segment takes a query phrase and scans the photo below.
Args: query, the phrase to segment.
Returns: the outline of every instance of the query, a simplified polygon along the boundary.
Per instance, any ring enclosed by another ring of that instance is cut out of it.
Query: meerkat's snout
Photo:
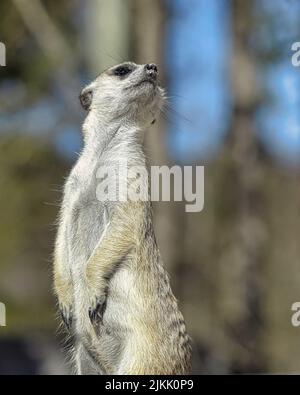
[[[158,68],[156,64],[150,63],[151,64],[146,64],[144,67],[144,72],[146,75],[146,80],[142,79],[142,83],[144,82],[148,82],[152,83],[154,87],[157,85]]]
[[[146,64],[145,67],[146,72],[147,76],[148,76],[153,79],[156,80],[158,75],[158,68],[156,64],[150,63],[152,64]]]

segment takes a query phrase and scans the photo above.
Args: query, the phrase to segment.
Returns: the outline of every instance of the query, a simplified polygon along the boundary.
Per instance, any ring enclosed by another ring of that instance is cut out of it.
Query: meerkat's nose
[[[147,75],[154,77],[156,77],[158,74],[158,68],[156,64],[150,63],[152,64],[146,64],[145,67]]]

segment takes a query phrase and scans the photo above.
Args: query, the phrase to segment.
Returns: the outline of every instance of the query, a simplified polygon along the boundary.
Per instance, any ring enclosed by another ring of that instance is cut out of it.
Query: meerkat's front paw
[[[71,305],[67,306],[61,303],[59,303],[59,309],[61,317],[67,329],[70,331],[72,327],[73,319],[73,314]]]
[[[90,319],[93,324],[101,322],[106,308],[106,293],[101,296],[96,296],[90,299],[89,315]]]
[[[68,330],[70,330],[72,326],[73,318],[73,290],[72,283],[63,279],[63,278],[56,273],[55,280],[55,293],[58,300],[58,305],[59,309],[62,319]]]
[[[107,291],[107,282],[99,278],[100,277],[96,271],[95,273],[95,267],[91,265],[87,267],[86,276],[87,280],[88,304],[88,311],[89,317],[92,323],[93,324],[97,324],[102,322],[103,315],[105,311],[106,307]]]

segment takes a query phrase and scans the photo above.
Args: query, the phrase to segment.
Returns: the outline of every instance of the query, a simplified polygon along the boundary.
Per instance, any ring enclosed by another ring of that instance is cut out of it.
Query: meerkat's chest
[[[66,187],[66,196],[67,206],[65,211],[67,231],[68,236],[67,241],[69,247],[71,261],[80,263],[88,258],[97,244],[105,227],[105,204],[97,199],[96,190],[97,186],[94,179],[94,171],[90,169],[86,174],[78,171],[72,172],[68,180]]]

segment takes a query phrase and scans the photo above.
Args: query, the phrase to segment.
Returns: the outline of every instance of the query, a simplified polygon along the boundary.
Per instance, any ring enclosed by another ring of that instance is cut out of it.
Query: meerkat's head
[[[126,62],[119,65],[112,67],[101,74],[89,85],[83,89],[80,95],[80,100],[84,109],[91,112],[95,112],[108,121],[121,120],[132,120],[144,126],[148,126],[155,121],[156,114],[163,104],[164,93],[163,89],[158,86],[157,78],[158,74],[158,67],[154,64],[138,65],[131,62]]]

